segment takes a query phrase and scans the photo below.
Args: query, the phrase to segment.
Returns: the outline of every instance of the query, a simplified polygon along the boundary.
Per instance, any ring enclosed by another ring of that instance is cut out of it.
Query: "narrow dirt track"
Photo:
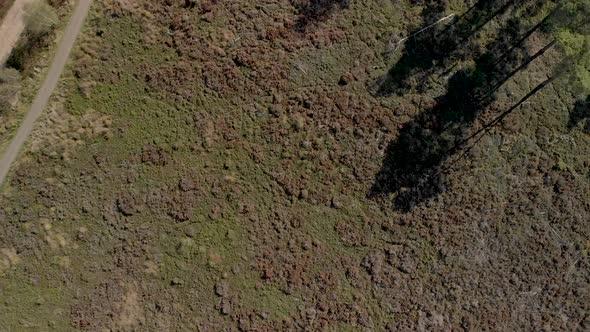
[[[33,128],[35,122],[45,108],[52,93],[56,86],[77,36],[81,29],[82,25],[89,10],[92,0],[79,0],[63,35],[59,43],[58,48],[46,78],[36,96],[29,111],[20,126],[15,136],[6,150],[0,160],[0,185],[4,182],[12,164],[17,157],[23,145],[29,136]]]

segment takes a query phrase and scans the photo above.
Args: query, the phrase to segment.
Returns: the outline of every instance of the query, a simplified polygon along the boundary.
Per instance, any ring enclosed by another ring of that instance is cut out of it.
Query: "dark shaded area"
[[[39,32],[34,32],[28,26],[25,30],[12,50],[11,53],[6,61],[6,66],[16,69],[24,73],[28,71],[31,65],[31,61],[34,57],[37,51],[47,46],[51,43],[51,39],[53,32],[53,25],[45,27],[47,31]],[[66,0],[48,0],[47,3],[53,8],[58,9],[66,3]],[[14,1],[7,1],[11,3]]]
[[[195,0],[184,0],[184,5],[183,3],[182,7],[188,9],[192,9],[196,7],[197,3],[197,1]]]
[[[497,89],[516,73],[524,69],[535,59],[552,47],[552,43],[530,57],[520,45],[523,36],[530,35],[530,31],[520,25],[519,20],[512,19],[504,22],[496,40],[492,41],[474,60],[476,66],[455,72],[448,81],[446,94],[437,98],[435,106],[421,113],[402,128],[398,138],[389,145],[386,151],[382,168],[378,174],[368,196],[372,198],[397,193],[394,204],[397,209],[407,212],[417,205],[436,196],[445,189],[445,171],[443,164],[451,157],[463,151],[468,140],[470,130],[477,119],[495,100]],[[416,67],[398,63],[389,74],[411,75],[413,70],[433,70],[420,75],[429,75],[438,67],[437,62],[446,60],[442,53],[428,53],[440,56],[431,60],[426,56],[421,64],[433,64],[426,67]],[[475,30],[481,28],[482,23],[489,21],[491,17],[478,15],[479,10],[477,5],[466,15],[479,18],[468,20],[474,24],[453,34],[466,37]],[[459,50],[459,45],[446,44],[447,49]],[[504,11],[508,3],[504,3],[495,12]],[[398,84],[395,89],[401,89]],[[516,109],[517,104],[510,109]],[[403,58],[399,61],[408,61]]]
[[[568,129],[572,129],[579,125],[580,123],[585,121],[585,124],[583,128],[584,132],[590,134],[590,95],[584,100],[578,100],[569,116]]]
[[[453,75],[448,84],[449,93],[437,99],[436,106],[420,114],[416,118],[404,125],[397,140],[391,143],[386,150],[382,169],[377,176],[368,197],[398,193],[395,202],[395,206],[402,211],[409,211],[417,204],[433,197],[442,192],[444,188],[444,181],[441,166],[454,152],[455,145],[465,138],[466,128],[470,127],[479,114],[480,110],[485,109],[493,101],[493,97],[484,92],[493,84],[495,77],[486,73],[481,67],[470,70],[462,70]]]
[[[298,10],[298,18],[294,27],[296,31],[301,32],[306,31],[308,27],[316,23],[327,19],[335,10],[347,8],[350,4],[350,0],[291,0],[292,5]]]
[[[429,75],[431,69],[435,67],[437,62],[442,59],[444,55],[436,44],[437,33],[439,32],[439,27],[435,26],[431,28],[427,27],[442,18],[442,14],[446,8],[446,4],[435,1],[429,1],[425,6],[422,13],[424,23],[421,27],[409,33],[410,36],[419,33],[405,42],[405,47],[401,58],[389,72],[377,82],[376,95],[381,96],[388,95],[395,92],[401,95],[413,86],[416,86],[421,79]],[[418,32],[424,28],[428,29],[421,32]],[[395,47],[403,47],[399,45]]]
[[[459,60],[463,60],[468,57],[476,57],[480,52],[475,45],[466,42],[469,38],[495,17],[504,14],[516,2],[512,0],[491,0],[489,1],[479,1],[464,14],[454,20],[449,24],[440,23],[430,27],[434,23],[443,18],[443,14],[447,6],[446,1],[427,1],[422,14],[424,23],[421,27],[411,32],[408,36],[416,35],[405,41],[402,57],[390,71],[376,83],[375,94],[379,96],[386,96],[395,93],[400,95],[407,92],[411,88],[416,87],[421,91],[425,89],[427,78],[437,71],[449,71],[453,63]]]
[[[6,66],[12,68],[16,69],[22,72],[26,72],[29,66],[29,60],[32,58],[35,51],[44,47],[48,44],[47,35],[34,36],[26,34],[28,35],[22,37],[12,51],[9,57],[6,62]]]
[[[47,1],[52,7],[57,8],[65,4],[66,2],[66,0],[49,0]]]

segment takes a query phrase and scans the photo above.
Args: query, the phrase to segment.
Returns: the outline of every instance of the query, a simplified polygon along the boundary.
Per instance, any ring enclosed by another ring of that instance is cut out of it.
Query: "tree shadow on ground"
[[[516,2],[513,0],[480,0],[464,14],[453,19],[451,23],[445,25],[440,21],[446,8],[445,1],[428,1],[425,8],[422,12],[423,25],[409,34],[410,38],[405,41],[404,49],[401,57],[388,73],[377,81],[373,89],[376,96],[387,96],[395,93],[401,95],[408,92],[410,88],[416,87],[423,92],[428,78],[438,71],[449,71],[452,63],[470,57],[477,57],[477,51],[472,44],[467,43],[468,39],[494,18],[506,12]],[[396,45],[396,49],[400,48],[400,45]]]
[[[391,143],[386,150],[382,168],[377,175],[369,194],[369,198],[397,193],[394,203],[397,209],[408,212],[419,203],[436,196],[444,190],[444,182],[442,165],[454,152],[455,145],[465,138],[467,130],[479,115],[480,110],[485,109],[493,101],[493,97],[486,94],[486,90],[491,84],[491,78],[479,68],[462,70],[452,76],[448,84],[448,93],[436,100],[436,106],[420,114],[415,118],[404,125],[397,140]]]
[[[298,18],[294,26],[295,30],[299,32],[305,32],[308,28],[310,26],[318,22],[326,20],[335,10],[347,8],[349,6],[350,0],[291,0],[292,5],[298,10]]]
[[[524,32],[518,20],[507,20],[503,25],[495,40],[488,44],[484,53],[474,59],[475,66],[455,72],[448,81],[446,94],[436,99],[435,106],[421,113],[403,126],[397,139],[386,148],[383,164],[368,194],[368,198],[386,197],[395,192],[394,207],[405,212],[411,211],[415,206],[440,194],[445,188],[445,175],[447,171],[443,165],[447,160],[463,151],[471,129],[478,118],[496,100],[496,92],[508,79],[521,70],[537,57],[543,54],[548,48],[540,51],[531,56],[522,47],[523,36],[529,36],[531,30]]]
[[[576,127],[577,125],[585,120],[585,124],[583,130],[586,133],[590,134],[590,95],[584,100],[578,100],[575,104],[574,108],[569,116],[568,127],[570,130]]]
[[[13,68],[21,72],[25,72],[29,69],[31,60],[35,51],[44,47],[48,42],[48,38],[47,34],[39,35],[35,35],[24,33],[12,50],[6,62],[6,67]]]

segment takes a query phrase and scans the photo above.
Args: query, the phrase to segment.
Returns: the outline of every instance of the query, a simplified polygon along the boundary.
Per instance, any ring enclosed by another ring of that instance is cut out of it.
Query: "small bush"
[[[54,8],[45,1],[35,1],[27,6],[25,9],[25,19],[26,31],[29,36],[35,38],[39,38],[49,33],[58,21],[58,17]]]

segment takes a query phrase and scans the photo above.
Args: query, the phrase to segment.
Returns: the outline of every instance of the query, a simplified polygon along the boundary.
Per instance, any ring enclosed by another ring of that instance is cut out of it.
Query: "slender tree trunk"
[[[490,92],[494,92],[513,76],[520,71],[525,69],[536,59],[544,54],[556,44],[556,40],[553,40],[548,44],[540,50],[533,55],[528,58],[525,62],[518,67],[512,71],[499,82],[493,86],[490,90]]]
[[[522,98],[514,105],[483,126],[483,127],[468,137],[464,139],[458,143],[450,150],[450,154],[457,152],[459,150],[467,143],[472,139],[483,133],[483,135],[472,145],[465,151],[464,155],[470,150],[472,149],[474,145],[494,127],[503,121],[506,117],[512,113],[525,102],[533,96],[562,75],[564,71],[560,71],[551,77],[547,79],[539,84]]]
[[[478,23],[476,22],[470,22],[466,27],[456,26],[461,24],[461,20],[465,20],[470,21],[469,14],[476,10],[481,11],[486,13],[492,9],[485,7],[490,7],[490,0],[485,1],[481,0],[476,3],[476,4],[469,8],[469,10],[458,18],[455,23],[450,25],[439,34],[443,36],[453,32],[452,29],[458,29],[458,40],[455,42],[457,46],[462,43],[467,38],[487,24],[491,20],[496,16],[501,14],[507,10],[516,0],[510,0],[497,10],[490,15],[486,16],[483,22],[481,22],[474,27],[471,27],[473,23]],[[477,11],[473,13],[473,17],[477,17]],[[465,31],[462,30],[469,30]]]
[[[502,54],[495,62],[494,64],[496,65],[504,61],[508,55],[512,53],[516,48],[521,46],[524,41],[530,37],[533,33],[543,26],[544,26],[557,10],[559,7],[553,10],[548,15],[544,17],[542,21],[538,23],[524,34],[511,48],[504,52]]]
[[[473,29],[465,36],[469,36],[471,35],[480,29],[484,26],[495,17],[500,15],[507,11],[510,7],[514,4],[515,0],[509,0],[501,7],[496,11],[487,17],[484,21],[479,24]]]
[[[468,15],[474,10],[479,7],[483,7],[487,2],[489,0],[479,0],[473,5],[464,13],[460,16],[459,15],[459,19],[461,19],[466,16]]]
[[[551,83],[561,75],[559,73],[547,79],[539,84],[532,90],[514,105],[510,108],[491,121],[488,125],[484,126],[490,128],[496,125],[502,121],[507,116],[513,112],[526,101],[544,88]]]

